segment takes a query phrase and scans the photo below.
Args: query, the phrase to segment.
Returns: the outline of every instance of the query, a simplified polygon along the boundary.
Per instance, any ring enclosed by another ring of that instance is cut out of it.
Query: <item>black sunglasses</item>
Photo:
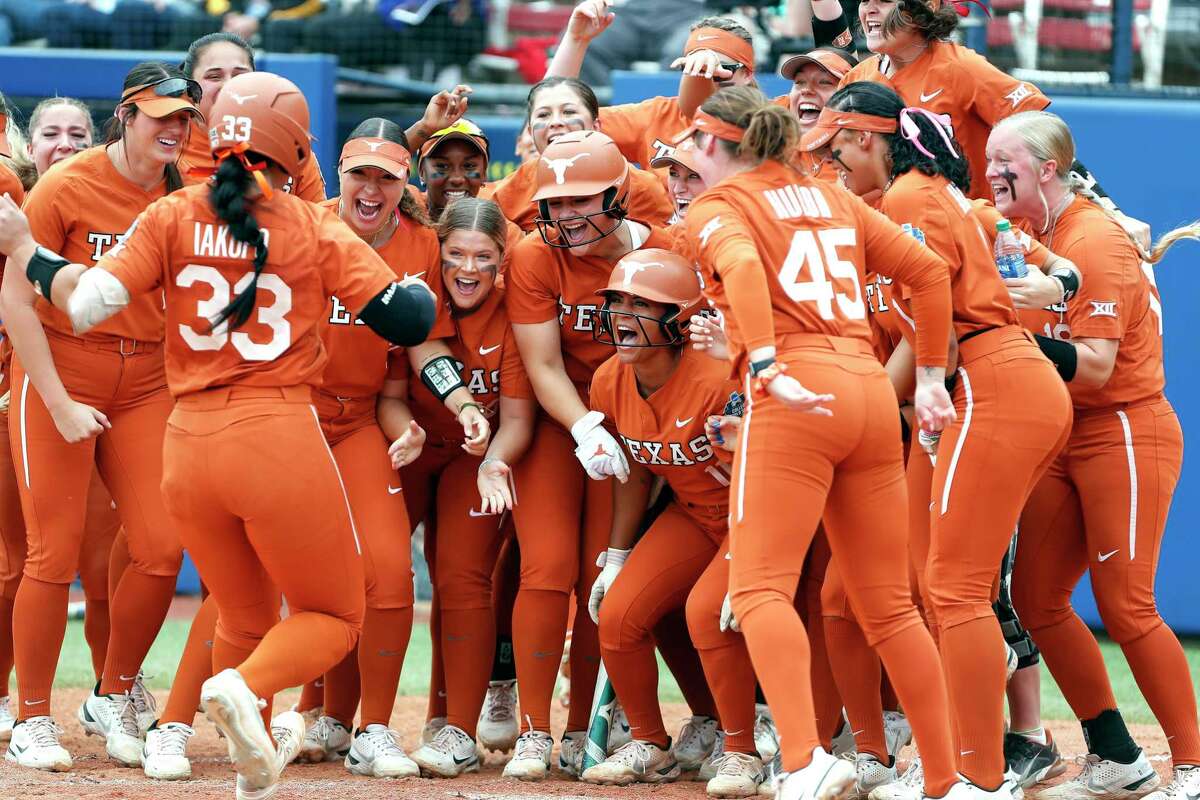
[[[156,95],[166,97],[179,97],[186,94],[193,103],[198,105],[201,101],[203,94],[202,88],[197,81],[180,77],[169,77],[134,88],[126,92],[121,101],[126,102],[129,98],[148,88],[153,87]]]
[[[731,72],[731,73],[735,73],[744,67],[744,65],[736,62],[730,63],[721,63],[720,67]]]

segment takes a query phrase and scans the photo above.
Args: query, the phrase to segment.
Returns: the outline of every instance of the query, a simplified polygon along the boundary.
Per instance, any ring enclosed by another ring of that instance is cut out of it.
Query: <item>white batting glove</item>
[[[740,626],[734,615],[731,604],[730,596],[727,592],[722,603],[720,618],[719,627],[722,632],[731,632],[740,633]]]
[[[628,556],[631,550],[610,548],[598,557],[597,566],[602,568],[601,573],[592,585],[588,605],[589,614],[594,623],[599,624],[599,612],[600,604],[607,592],[611,588]]]
[[[627,481],[629,474],[628,464],[621,447],[612,436],[601,426],[605,416],[597,411],[590,411],[571,426],[571,433],[577,444],[575,454],[590,478],[596,480],[603,480],[613,475],[623,483]]]

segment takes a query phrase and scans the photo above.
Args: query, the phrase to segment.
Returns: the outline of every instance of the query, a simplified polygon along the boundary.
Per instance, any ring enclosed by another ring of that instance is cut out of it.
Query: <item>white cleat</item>
[[[777,800],[845,800],[854,788],[856,773],[854,766],[847,759],[834,757],[820,747],[813,749],[811,763],[799,771],[782,774],[778,780],[776,795]]]
[[[242,800],[264,800],[274,794],[278,786],[279,770],[275,744],[263,723],[261,713],[266,703],[255,695],[235,669],[225,669],[204,682],[201,689],[201,702],[208,718],[223,734],[227,745],[229,757],[237,774],[237,799]]]
[[[300,762],[311,763],[318,763],[343,760],[350,750],[352,737],[351,731],[344,725],[333,717],[321,716],[306,730],[297,758]]]
[[[94,689],[86,697],[77,712],[77,718],[87,735],[106,738],[114,720],[118,718],[124,706],[126,698],[124,694],[98,695]]]
[[[682,772],[671,749],[663,748],[648,742],[633,740],[622,747],[603,761],[583,771],[580,779],[591,784],[610,785],[628,785],[635,782],[652,783],[662,783],[676,780]]]
[[[479,755],[475,740],[459,727],[446,724],[431,741],[412,753],[411,758],[419,767],[422,775],[430,777],[453,778],[467,772],[478,772],[480,764]]]
[[[888,752],[893,758],[897,758],[904,747],[912,742],[912,731],[911,726],[904,714],[898,711],[885,711],[883,717],[885,741]]]
[[[66,749],[61,746],[59,738],[63,731],[49,716],[40,716],[27,719],[14,725],[5,757],[6,760],[24,767],[56,772],[70,771],[73,765],[72,758]]]
[[[140,731],[144,735],[157,719],[157,706],[155,698],[145,685],[144,681],[147,677],[140,669],[129,693],[130,697],[134,704]]]
[[[421,744],[428,744],[434,740],[438,732],[448,724],[447,717],[436,717],[427,721],[424,725],[421,734]]]
[[[1132,764],[1123,764],[1103,759],[1092,753],[1081,758],[1082,770],[1075,778],[1054,786],[1040,790],[1039,795],[1042,800],[1132,800],[1150,793],[1160,785],[1160,779],[1143,752],[1139,751],[1138,756]]]
[[[560,750],[558,764],[560,771],[575,778],[579,778],[583,770],[583,762],[587,739],[586,732],[565,732],[560,742]]]
[[[144,773],[147,777],[157,780],[182,780],[191,777],[191,765],[186,753],[187,742],[195,733],[191,726],[181,723],[168,723],[162,726],[148,730],[143,748],[142,760]]]
[[[878,787],[893,783],[897,780],[897,773],[894,763],[890,766],[884,764],[872,755],[859,753],[852,757],[843,756],[854,763],[856,774],[855,784],[850,796],[854,800],[865,798]]]
[[[1194,800],[1200,796],[1200,767],[1190,766],[1174,767],[1172,782],[1166,786],[1146,796],[1145,800]]]
[[[759,754],[764,761],[768,761],[773,758],[778,749],[778,735],[773,717],[768,706],[764,704],[756,704],[756,715],[754,731],[755,744]]]
[[[135,706],[129,695],[122,695],[123,702],[120,713],[111,721],[106,738],[106,752],[110,758],[125,766],[132,767],[142,766],[142,753],[144,744]]]
[[[718,762],[725,754],[726,732],[718,730],[715,743],[712,751],[693,776],[691,780],[707,782],[716,776],[718,768]]]
[[[706,792],[709,796],[719,798],[743,798],[757,795],[759,786],[766,778],[766,771],[762,760],[756,756],[733,752],[723,754],[713,761],[717,773],[707,782]]]
[[[553,739],[548,733],[530,730],[520,735],[515,745],[513,756],[505,766],[502,773],[504,777],[515,778],[524,781],[540,781],[546,778],[549,773]],[[565,748],[568,738],[564,736],[563,743]]]
[[[607,752],[611,754],[632,740],[631,727],[623,706],[618,700],[614,708],[607,745]]]
[[[1023,793],[1020,788],[1007,779],[996,790],[988,791],[966,780],[962,780],[954,784],[946,794],[936,800],[1021,800]]]
[[[778,781],[778,777],[783,774],[782,765],[782,755],[781,751],[777,751],[775,755],[765,766],[765,777],[758,789],[758,796],[775,798]]]
[[[520,733],[520,727],[517,714],[517,698],[516,681],[490,681],[480,714],[477,729],[479,744],[488,751],[507,753],[512,749]]]
[[[6,742],[10,740],[13,727],[16,723],[16,719],[10,708],[10,698],[6,696],[0,699],[0,742]]]
[[[698,770],[704,761],[712,752],[715,746],[718,724],[716,719],[704,716],[694,716],[686,721],[675,740],[672,753],[681,771],[688,772]]]
[[[271,725],[271,735],[276,745],[277,757],[280,773],[289,764],[296,760],[306,733],[304,716],[297,712],[289,711],[276,715],[273,719]]]
[[[870,800],[921,800],[924,796],[924,777],[922,764],[919,755],[911,761],[906,769],[894,782],[880,786],[870,792],[868,796]]]
[[[353,774],[379,778],[392,778],[417,777],[420,773],[419,767],[404,751],[400,745],[398,733],[381,724],[372,724],[356,733],[351,747],[345,758],[345,768]]]

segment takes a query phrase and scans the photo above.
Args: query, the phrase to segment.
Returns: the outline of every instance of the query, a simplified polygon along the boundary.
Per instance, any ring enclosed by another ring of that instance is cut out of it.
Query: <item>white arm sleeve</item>
[[[104,269],[92,268],[85,271],[80,277],[77,284],[68,301],[68,313],[76,334],[81,335],[120,311],[130,303],[130,294],[117,277]]]

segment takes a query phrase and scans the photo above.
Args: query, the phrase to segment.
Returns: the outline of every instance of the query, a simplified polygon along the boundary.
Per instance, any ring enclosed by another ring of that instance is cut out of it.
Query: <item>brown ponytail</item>
[[[769,159],[786,163],[790,160],[799,142],[800,130],[798,122],[788,109],[771,103],[758,89],[748,86],[724,87],[710,97],[701,107],[705,113],[746,130],[741,144],[717,139],[729,152],[739,158],[751,159],[758,162]]]

